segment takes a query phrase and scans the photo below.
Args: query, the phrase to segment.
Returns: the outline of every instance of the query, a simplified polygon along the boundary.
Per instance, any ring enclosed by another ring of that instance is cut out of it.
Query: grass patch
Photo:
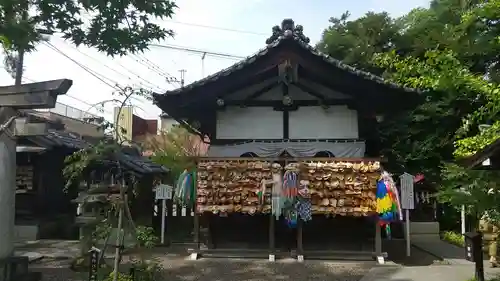
[[[452,231],[445,231],[441,233],[441,238],[442,240],[454,245],[461,247],[463,247],[465,246],[464,237],[463,235]],[[496,280],[491,280],[494,281]]]

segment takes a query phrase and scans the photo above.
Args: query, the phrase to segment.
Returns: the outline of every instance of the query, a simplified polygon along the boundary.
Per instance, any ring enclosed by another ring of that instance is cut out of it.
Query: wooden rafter
[[[277,76],[278,70],[276,64],[274,66],[265,70],[249,78],[243,79],[238,79],[230,84],[226,87],[221,87],[218,89],[212,91],[208,89],[205,93],[206,94],[195,99],[190,98],[181,103],[176,105],[176,107],[185,107],[190,106],[197,103],[203,103],[211,99],[222,98],[234,93],[239,90],[249,86],[254,85],[268,79],[270,77]]]

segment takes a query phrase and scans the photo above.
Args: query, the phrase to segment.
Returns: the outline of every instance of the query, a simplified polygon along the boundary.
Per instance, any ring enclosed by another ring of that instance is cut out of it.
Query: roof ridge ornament
[[[296,25],[292,19],[284,19],[281,24],[281,27],[277,25],[272,28],[272,35],[266,40],[266,44],[271,44],[281,39],[286,38],[293,38],[308,44],[311,40],[303,34],[303,25]]]

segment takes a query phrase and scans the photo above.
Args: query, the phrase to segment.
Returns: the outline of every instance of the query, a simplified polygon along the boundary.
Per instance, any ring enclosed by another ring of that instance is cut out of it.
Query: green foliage
[[[474,1],[473,5],[470,5],[470,9],[464,12],[461,18],[461,22],[456,31],[457,45],[457,49],[467,57],[469,61],[475,65],[479,65],[484,72],[488,73],[491,79],[495,81],[500,81],[500,66],[498,63],[498,54],[500,50],[500,28],[497,22],[500,17],[500,0],[493,0],[491,1]]]
[[[345,13],[339,18],[331,18],[331,24],[324,32],[318,47],[324,52],[351,65],[373,72],[384,71],[385,78],[404,86],[422,89],[420,104],[414,110],[394,116],[389,116],[379,128],[382,141],[382,154],[390,159],[393,170],[403,170],[413,172],[424,172],[427,178],[435,182],[439,181],[441,163],[453,161],[455,157],[462,157],[474,153],[495,140],[499,126],[495,122],[498,118],[500,102],[498,85],[490,81],[496,81],[496,71],[500,42],[498,35],[499,1],[469,0],[465,1],[445,0],[434,0],[428,8],[419,8],[398,19],[391,18],[385,13],[369,13],[359,19],[348,21],[349,14]],[[493,124],[490,128],[480,133],[476,130],[479,124]]]
[[[465,244],[464,237],[463,235],[452,231],[445,231],[441,233],[441,239],[449,243],[460,247],[464,247]]]
[[[496,222],[500,222],[500,172],[488,170],[475,170],[463,167],[456,164],[444,164],[442,176],[443,174],[442,188],[439,192],[438,197],[441,202],[446,202],[458,207],[463,205],[467,206],[466,211],[473,214],[482,214],[487,213],[489,220]]]
[[[118,273],[117,274],[117,281],[134,281],[132,276],[130,274]],[[112,272],[102,281],[114,281],[114,279],[113,277],[115,276],[114,272]]]
[[[162,1],[148,0],[144,1],[120,0],[111,0],[107,1],[93,0],[86,1],[76,0],[53,1],[49,0],[29,1],[4,0],[0,5],[0,32],[4,48],[15,51],[22,49],[29,51],[43,38],[43,34],[51,34],[60,33],[64,39],[70,40],[75,46],[84,45],[95,48],[109,55],[124,55],[129,52],[134,53],[147,49],[148,43],[153,40],[160,40],[173,35],[173,31],[163,28],[151,20],[158,18],[171,18],[176,7],[174,1]],[[24,17],[28,10],[30,15]]]
[[[476,135],[469,137],[457,140],[456,143],[456,149],[454,152],[455,156],[461,158],[465,157],[470,156],[481,150],[498,139],[500,135],[500,122],[496,121],[492,126],[481,132]]]
[[[423,90],[420,96],[420,104],[412,110],[389,117],[381,124],[379,129],[383,146],[383,155],[387,156],[395,166],[414,173],[423,172],[428,179],[435,180],[440,177],[440,166],[443,161],[452,161],[453,157],[455,135],[463,126],[463,120],[471,114],[480,102],[477,91],[478,85],[470,82],[477,82],[467,68],[461,65],[452,52],[428,51],[422,59],[400,56],[393,52],[375,55],[373,62],[378,66],[386,70],[384,77],[400,85]]]
[[[136,238],[138,242],[140,247],[149,248],[153,248],[158,244],[159,240],[155,233],[154,229],[151,227],[142,226],[138,226],[136,230]]]
[[[166,132],[162,132],[157,136],[147,136],[142,143],[144,149],[151,150],[153,154],[151,157],[152,161],[165,166],[171,170],[171,175],[176,179],[186,169],[192,168],[195,164],[193,156],[199,156],[201,149],[202,143],[199,137],[190,133],[185,129],[179,126],[175,126]]]
[[[63,174],[67,181],[66,184],[66,190],[71,187],[78,186],[83,179],[86,173],[88,168],[100,164],[105,160],[114,160],[114,155],[120,150],[120,146],[116,144],[113,140],[104,140],[95,145],[78,151],[66,157],[65,162],[65,166],[63,170]]]
[[[133,278],[131,274],[118,273],[118,281],[156,281],[161,280],[161,271],[163,268],[160,263],[153,260],[147,261],[134,261],[132,265],[135,271]],[[112,281],[114,276],[113,271],[102,281]]]
[[[328,28],[324,30],[322,39],[317,46],[320,50],[335,58],[343,60],[346,63],[356,67],[374,72],[378,71],[370,62],[371,58],[374,54],[389,51],[395,46],[395,42],[399,37],[399,29],[394,20],[390,18],[387,13],[376,13],[370,12],[362,17],[352,21],[348,21],[350,14],[346,12],[339,18],[332,18],[329,20],[331,24]]]

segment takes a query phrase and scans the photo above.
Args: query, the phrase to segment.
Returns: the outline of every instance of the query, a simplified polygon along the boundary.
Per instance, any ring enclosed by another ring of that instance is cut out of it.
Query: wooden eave
[[[169,114],[179,102],[188,103],[207,96],[213,99],[223,94],[228,94],[229,90],[236,91],[242,88],[255,83],[247,83],[254,78],[270,78],[277,73],[277,65],[286,59],[292,59],[300,65],[301,75],[312,79],[325,86],[332,88],[342,88],[351,92],[386,93],[418,93],[418,90],[402,87],[387,81],[380,77],[354,68],[318,51],[318,50],[294,37],[290,38],[282,38],[244,60],[243,60],[228,68],[181,88],[162,94],[154,94],[154,102],[165,112]]]
[[[481,150],[470,156],[459,160],[459,163],[464,166],[472,169],[477,168],[485,161],[490,158],[497,157],[495,156],[500,156],[500,138],[498,139]]]

